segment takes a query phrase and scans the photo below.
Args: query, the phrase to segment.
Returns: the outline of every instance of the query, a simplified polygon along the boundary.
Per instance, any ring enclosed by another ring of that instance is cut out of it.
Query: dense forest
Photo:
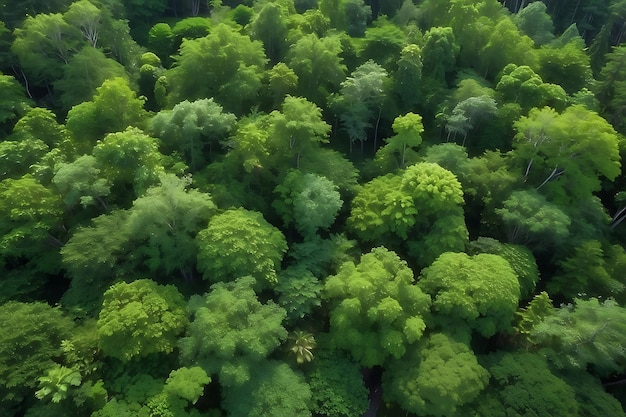
[[[626,181],[621,161],[626,154],[626,43],[626,0],[243,0],[0,0],[0,417],[262,417],[458,416],[467,417],[626,417]]]

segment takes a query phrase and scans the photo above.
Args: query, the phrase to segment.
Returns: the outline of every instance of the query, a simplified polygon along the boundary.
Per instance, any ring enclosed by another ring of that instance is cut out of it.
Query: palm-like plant
[[[306,362],[311,362],[314,357],[312,350],[316,347],[315,337],[312,334],[301,330],[297,330],[289,337],[290,343],[289,351],[295,355],[298,364],[302,364]]]

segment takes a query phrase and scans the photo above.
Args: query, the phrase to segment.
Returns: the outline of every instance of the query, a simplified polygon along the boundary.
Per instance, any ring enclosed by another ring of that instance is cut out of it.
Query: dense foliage
[[[448,416],[624,416],[626,369],[626,183],[622,160],[626,153],[626,0],[502,0],[0,0],[0,416],[136,417],[271,417]]]

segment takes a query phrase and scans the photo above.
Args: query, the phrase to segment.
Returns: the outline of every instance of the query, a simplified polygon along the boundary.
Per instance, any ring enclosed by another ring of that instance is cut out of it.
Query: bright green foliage
[[[196,238],[198,249],[198,269],[203,273],[203,277],[211,282],[217,282],[225,280],[232,280],[241,276],[250,275],[256,279],[259,288],[272,287],[277,283],[277,272],[280,268],[280,264],[287,247],[285,238],[280,231],[267,222],[260,213],[239,208],[230,210],[212,217],[207,228],[199,232]]]
[[[424,317],[430,306],[430,298],[414,285],[413,274],[405,262],[394,253],[380,246],[362,257],[358,264],[348,261],[339,268],[339,272],[326,280],[323,296],[331,302],[330,331],[333,345],[348,351],[354,359],[364,366],[369,367],[382,364],[392,357],[397,359],[403,356],[409,346],[420,339],[425,329]]]
[[[268,361],[255,368],[250,380],[241,385],[225,388],[223,406],[230,417],[310,417],[309,404],[311,400],[311,394],[310,389],[301,374],[293,371],[287,364],[276,361]]]
[[[422,48],[423,75],[440,82],[444,81],[446,74],[454,69],[457,55],[459,51],[459,47],[455,42],[455,37],[452,28],[446,27],[432,27],[424,36],[424,44]]]
[[[364,385],[363,378],[358,364],[336,353],[325,352],[319,354],[314,361],[314,368],[309,377],[309,383],[312,395],[312,411],[321,415],[341,417],[361,417],[368,407],[368,391]]]
[[[275,290],[279,295],[278,304],[286,310],[288,319],[295,321],[301,319],[312,312],[313,308],[321,306],[320,294],[324,285],[310,272],[302,268],[293,267],[284,271],[279,275],[278,282]]]
[[[454,143],[440,143],[427,148],[423,158],[425,162],[435,163],[454,174],[462,184],[465,192],[471,191],[468,186],[471,165],[466,148]]]
[[[390,159],[393,159],[397,168],[404,169],[406,165],[416,161],[416,150],[422,142],[421,134],[424,132],[421,115],[413,113],[408,113],[404,115],[396,117],[392,126],[395,136],[385,139],[386,145],[377,152],[376,157],[382,165]]]
[[[295,358],[298,365],[299,365],[313,361],[314,357],[313,351],[316,347],[316,342],[313,334],[300,330],[296,330],[290,335],[288,340],[289,346],[289,351]]]
[[[548,358],[559,368],[585,369],[590,366],[599,376],[608,376],[624,372],[626,368],[626,353],[623,348],[626,331],[626,310],[611,299],[601,302],[595,297],[588,300],[575,299],[573,304],[564,305],[553,314],[545,317],[543,321],[535,326],[530,333],[530,341],[538,347],[544,347]]]
[[[544,291],[534,296],[534,297],[525,308],[520,308],[518,312],[516,312],[517,320],[515,327],[516,332],[523,338],[523,342],[526,347],[531,345],[530,335],[536,325],[538,325],[547,317],[555,313],[555,309],[550,298],[546,292]]]
[[[69,133],[63,125],[59,124],[56,120],[56,116],[50,110],[38,107],[28,109],[26,114],[18,120],[13,130],[13,137],[17,138],[22,141],[30,138],[41,141],[51,148],[59,148],[66,154],[71,154],[73,151],[69,138]]]
[[[88,0],[80,0],[72,3],[67,11],[64,15],[64,19],[70,24],[79,29],[85,39],[91,47],[96,48],[98,43],[99,33],[103,26],[109,23],[111,16],[108,8],[104,7],[98,7]]]
[[[534,107],[541,107],[547,105],[564,109],[567,97],[565,92],[559,85],[544,83],[541,77],[529,66],[512,64],[508,64],[502,71],[502,74],[496,86],[496,90],[504,101],[517,103],[521,106],[523,110],[527,111]]]
[[[616,297],[622,294],[625,289],[623,278],[617,275],[612,275],[610,268],[604,254],[601,242],[595,240],[585,241],[574,249],[573,253],[559,263],[561,271],[548,283],[548,290],[552,293],[559,293],[569,299],[588,296],[600,297],[605,296]]]
[[[206,153],[210,155],[213,147],[233,130],[236,118],[233,114],[222,112],[223,108],[212,99],[203,99],[192,102],[185,100],[179,103],[171,110],[165,110],[158,113],[152,120],[150,124],[151,131],[161,140],[164,153],[168,154],[174,151],[179,151],[185,158],[192,170],[196,171],[204,167],[206,160]]]
[[[321,143],[328,143],[328,137],[331,127],[322,118],[321,109],[311,102],[304,98],[287,95],[283,103],[281,111],[275,111],[270,114],[269,121],[270,125],[268,143],[279,154],[288,155],[293,165],[298,169],[302,155],[315,152]]]
[[[441,320],[439,324],[443,327],[452,320],[462,321],[485,337],[490,337],[500,331],[509,330],[520,296],[519,283],[517,277],[506,260],[498,255],[488,254],[479,254],[471,257],[466,254],[448,252],[438,257],[433,264],[423,271],[418,282],[418,287],[433,297],[433,310],[438,314],[437,318]]]
[[[96,141],[102,139],[107,133],[124,131],[128,126],[142,127],[145,121],[146,113],[143,107],[145,99],[136,97],[125,79],[117,77],[106,81],[96,89],[96,93],[92,101],[82,103],[75,106],[68,112],[66,126],[77,141],[77,147],[85,153],[89,151]]]
[[[133,202],[133,206],[130,210],[127,226],[131,239],[135,242],[132,256],[136,258],[144,258],[147,265],[152,272],[163,272],[168,275],[178,271],[183,277],[188,278],[195,262],[197,251],[195,241],[196,234],[207,225],[209,219],[216,209],[209,195],[195,190],[186,190],[191,183],[191,178],[180,179],[172,175],[162,175],[160,186],[150,188],[144,195]]]
[[[513,21],[518,28],[526,35],[533,39],[535,45],[539,46],[547,43],[554,39],[554,27],[550,15],[546,13],[547,7],[544,2],[532,2],[522,9],[514,16]]]
[[[267,71],[268,82],[273,104],[273,108],[279,108],[287,95],[295,92],[298,84],[298,77],[295,72],[284,63],[280,62]]]
[[[241,165],[246,173],[250,173],[255,170],[264,168],[267,164],[270,153],[267,145],[269,134],[267,131],[267,117],[260,117],[256,118],[243,118],[238,121],[235,131],[226,143],[229,150],[226,158],[235,160],[238,165]]]
[[[108,209],[103,197],[109,196],[110,190],[110,185],[107,180],[100,176],[100,170],[97,166],[97,161],[92,155],[83,155],[71,163],[62,163],[57,165],[55,174],[52,181],[63,197],[63,201],[67,207],[73,207],[80,204],[84,207],[90,205],[100,205],[102,209]]]
[[[492,238],[480,237],[475,241],[470,242],[468,250],[468,254],[485,253],[489,253],[499,255],[507,261],[517,276],[520,284],[521,299],[526,299],[534,294],[535,287],[539,279],[539,270],[535,258],[530,250],[524,246],[502,243]]]
[[[539,50],[539,62],[540,66],[539,73],[546,82],[557,84],[561,86],[568,94],[572,94],[588,86],[592,76],[589,56],[586,52],[585,44],[579,37],[560,47],[556,47],[552,45],[543,48]]]
[[[298,90],[299,94],[318,105],[325,105],[328,93],[338,90],[340,83],[344,80],[346,69],[339,54],[343,51],[339,37],[327,37],[319,38],[313,33],[302,37],[291,47],[286,57],[286,62],[294,71],[298,77]]]
[[[98,318],[98,325],[99,345],[105,355],[117,358],[125,362],[133,358],[146,356],[153,353],[162,352],[168,353],[173,350],[178,336],[183,332],[187,323],[184,299],[174,286],[162,286],[149,279],[141,279],[128,284],[123,282],[117,283],[105,292],[103,305]]]
[[[527,36],[521,34],[511,19],[504,18],[500,20],[490,32],[489,39],[480,52],[479,57],[480,68],[485,74],[490,75],[494,78],[502,69],[511,64],[523,65],[527,65],[533,68],[537,67],[537,59],[534,49],[533,41]]]
[[[504,206],[495,210],[497,214],[507,229],[507,238],[510,243],[525,244],[532,244],[534,249],[542,249],[551,247],[564,241],[569,235],[568,227],[571,222],[569,217],[557,206],[547,201],[547,199],[534,190],[514,191],[509,198],[504,202]]]
[[[174,47],[175,51],[180,45],[183,39],[195,39],[207,36],[210,32],[212,24],[210,18],[195,16],[182,19],[176,22],[172,29],[172,33],[175,41]]]
[[[401,175],[388,175],[376,178],[365,184],[352,201],[352,210],[347,224],[365,241],[375,241],[383,237],[398,236],[404,240],[408,240],[409,249],[421,265],[427,266],[440,254],[447,251],[462,250],[467,240],[467,233],[462,212],[463,194],[460,183],[452,173],[433,163],[419,163],[407,168]]]
[[[40,184],[30,174],[18,179],[6,179],[0,182],[0,252],[3,256],[8,255],[19,256],[28,254],[32,255],[33,245],[44,242],[49,238],[53,228],[60,223],[63,211],[60,197]]]
[[[513,154],[515,158],[526,165],[525,176],[529,182],[539,188],[545,186],[545,192],[549,195],[555,194],[563,200],[565,191],[571,200],[586,198],[592,193],[601,189],[600,176],[613,181],[620,172],[620,157],[618,149],[618,138],[615,131],[607,121],[579,104],[567,108],[562,114],[558,114],[553,110],[548,108],[531,110],[528,117],[522,117],[515,125],[517,132],[513,145],[515,149]]]
[[[478,362],[476,357],[469,346],[442,333],[434,333],[415,351],[404,358],[393,361],[383,375],[383,392],[386,399],[395,401],[405,410],[418,415],[441,416],[453,416],[457,408],[475,399],[488,384],[489,374]]]
[[[241,385],[251,378],[251,374],[258,366],[287,336],[287,332],[281,324],[286,315],[285,311],[270,300],[265,305],[259,301],[253,289],[256,281],[250,277],[242,277],[233,282],[213,284],[209,293],[202,296],[192,296],[188,305],[188,311],[192,318],[185,337],[181,338],[178,343],[182,363],[200,365],[207,373],[218,373],[221,386]]]
[[[263,44],[266,54],[270,61],[275,63],[282,59],[287,49],[287,23],[284,15],[285,11],[279,4],[267,1],[256,15],[248,27],[250,33],[253,39],[260,40]]]
[[[14,77],[7,75],[0,74],[0,124],[10,121],[21,115],[29,106],[30,102],[25,96],[23,87],[19,83]]]
[[[4,329],[0,337],[0,404],[6,407],[19,402],[25,397],[32,394],[37,384],[37,378],[53,365],[52,359],[61,355],[61,341],[69,337],[73,326],[72,320],[64,316],[60,310],[41,302],[33,303],[22,303],[10,301],[0,307],[0,328]]]
[[[19,28],[14,31],[15,39],[11,48],[12,52],[17,56],[20,63],[29,77],[30,83],[43,86],[60,77],[64,67],[78,47],[81,41],[81,34],[79,30],[66,22],[60,13],[50,14],[40,13],[33,16],[28,16]]]
[[[279,197],[273,204],[276,211],[282,218],[286,226],[294,225],[300,234],[306,238],[313,237],[319,229],[328,229],[333,223],[337,214],[343,203],[336,186],[329,180],[324,177],[310,173],[306,174],[294,170],[289,172],[281,184],[276,187],[274,191]]]
[[[6,140],[0,142],[0,179],[10,178],[17,179],[29,173],[33,173],[33,167],[43,159],[50,149],[43,141],[31,138],[24,138],[21,140]]]
[[[170,56],[174,48],[174,37],[170,25],[166,23],[157,23],[148,31],[148,44],[149,50],[155,53],[166,66],[170,63]]]
[[[321,148],[316,151],[302,156],[300,167],[303,172],[310,172],[327,178],[340,188],[339,189],[343,196],[347,194],[352,195],[353,192],[357,185],[358,172],[353,163],[346,158],[343,154],[334,150],[325,148]]]
[[[101,86],[105,80],[118,77],[123,79],[128,78],[123,66],[114,60],[106,57],[104,53],[100,50],[90,46],[85,46],[80,51],[70,58],[67,64],[63,69],[63,76],[54,83],[55,90],[60,93],[60,100],[64,108],[68,109],[75,105],[92,99],[97,88]]]
[[[132,186],[135,196],[140,196],[151,186],[158,184],[160,176],[163,172],[162,160],[163,156],[158,150],[157,140],[144,134],[141,130],[134,128],[129,128],[123,131],[109,134],[93,148],[92,154],[96,158],[97,166],[101,171],[101,175],[113,186],[123,187]]]
[[[179,55],[174,58],[176,65],[169,71],[168,78],[172,87],[170,102],[174,104],[184,100],[195,100],[205,98],[213,98],[227,110],[239,114],[245,112],[253,102],[261,86],[262,71],[266,65],[266,60],[261,42],[251,41],[249,37],[241,34],[234,29],[224,24],[220,24],[213,28],[210,34],[202,38],[184,40],[180,48]],[[199,79],[204,81],[198,84]]]
[[[501,353],[490,355],[482,361],[491,374],[490,387],[469,408],[464,415],[521,417],[532,415],[538,417],[573,416],[577,415],[578,407],[573,389],[564,381],[551,372],[544,358],[536,354],[525,352],[519,353]]]
[[[169,376],[164,387],[164,391],[166,394],[182,398],[194,404],[203,394],[204,390],[204,386],[210,383],[211,379],[203,369],[197,366],[195,366],[190,368],[184,367],[172,371]]]
[[[48,370],[46,375],[39,378],[39,384],[40,388],[35,394],[36,397],[41,400],[49,398],[53,403],[58,403],[67,398],[70,390],[74,387],[81,385],[81,374],[77,370],[61,366],[55,364],[53,367]]]

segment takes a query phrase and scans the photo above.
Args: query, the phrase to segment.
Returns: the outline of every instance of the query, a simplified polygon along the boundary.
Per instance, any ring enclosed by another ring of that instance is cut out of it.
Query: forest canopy
[[[625,417],[626,391],[626,179],[623,168],[626,147],[626,1],[414,0],[0,0],[0,417],[187,417],[534,416]]]

